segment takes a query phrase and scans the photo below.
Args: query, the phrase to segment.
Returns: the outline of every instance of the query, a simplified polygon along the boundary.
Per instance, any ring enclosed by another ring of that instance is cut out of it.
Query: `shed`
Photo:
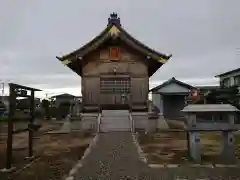
[[[185,100],[189,93],[194,87],[178,80],[173,77],[167,81],[160,85],[150,90],[152,93],[152,99],[153,103],[159,110],[161,115],[162,115],[167,119],[174,119],[178,118],[183,117],[183,113],[181,111],[184,107],[186,104]]]

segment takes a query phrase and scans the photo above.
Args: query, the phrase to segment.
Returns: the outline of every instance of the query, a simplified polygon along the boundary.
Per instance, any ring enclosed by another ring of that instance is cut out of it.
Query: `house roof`
[[[215,90],[220,88],[220,86],[195,86],[195,88],[199,89],[201,91],[208,91]]]
[[[64,94],[60,94],[55,96],[50,97],[53,98],[66,97],[76,97],[76,96],[66,93],[62,93]]]
[[[30,87],[17,84],[13,83],[9,83],[9,86],[11,86],[15,88],[20,88],[26,90],[40,91],[42,91],[42,90]]]
[[[240,68],[239,68],[229,71],[223,73],[215,76],[215,77],[219,77],[231,74],[236,72],[240,72]]]
[[[240,111],[237,108],[229,104],[191,104],[187,106],[181,111],[184,112],[235,112]]]
[[[219,86],[213,86],[209,85],[211,86],[207,85],[205,86],[195,86],[196,88],[209,90],[210,89],[216,89],[221,87]]]
[[[119,39],[136,50],[144,55],[150,59],[147,60],[151,60],[154,62],[148,64],[152,64],[149,71],[149,76],[150,76],[156,72],[158,68],[160,68],[163,64],[167,62],[172,55],[167,55],[156,51],[150,48],[136,39],[132,36],[125,30],[122,27],[120,22],[120,18],[118,17],[116,13],[112,13],[108,19],[108,24],[106,28],[97,36],[89,42],[80,48],[72,52],[61,57],[55,57],[58,59],[64,64],[66,65],[74,71],[81,76],[82,69],[81,66],[82,66],[81,61],[85,55],[96,49],[105,42],[110,39],[112,40]],[[77,62],[77,67],[76,64],[76,60]]]
[[[157,91],[163,87],[164,87],[172,83],[174,83],[184,87],[188,89],[193,89],[194,87],[190,85],[180,81],[176,79],[174,78],[176,77],[172,77],[172,78],[167,81],[166,81],[163,83],[151,89],[150,91],[155,92],[153,91]]]

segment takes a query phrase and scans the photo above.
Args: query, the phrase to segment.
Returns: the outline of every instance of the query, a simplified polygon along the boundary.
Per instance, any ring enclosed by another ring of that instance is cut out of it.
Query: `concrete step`
[[[116,128],[115,127],[117,128],[118,127],[131,127],[130,123],[126,122],[128,123],[101,123],[100,126]]]
[[[104,121],[129,121],[129,117],[102,117],[101,120]]]
[[[101,125],[108,126],[116,127],[121,126],[130,126],[130,122],[122,122],[116,123],[118,122],[112,123],[101,122],[100,126]]]
[[[106,119],[102,119],[101,122],[101,124],[105,123],[106,124],[120,124],[123,123],[121,124],[128,123],[130,122],[130,120],[116,120]]]
[[[129,111],[127,110],[103,110],[102,112],[102,116],[128,116],[129,115]]]
[[[84,113],[80,115],[83,117],[98,117],[98,113]]]
[[[131,130],[131,128],[112,128],[100,127],[100,132],[111,132],[124,131],[130,132]]]
[[[135,120],[147,120],[148,119],[147,115],[146,117],[136,117],[132,116],[132,119]]]

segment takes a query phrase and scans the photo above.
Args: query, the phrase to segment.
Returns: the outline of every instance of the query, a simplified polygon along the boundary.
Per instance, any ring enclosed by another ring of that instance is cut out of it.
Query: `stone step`
[[[130,124],[130,121],[128,120],[119,121],[115,121],[109,120],[111,121],[107,120],[101,120],[101,122],[99,123],[104,124]]]
[[[127,123],[101,123],[100,126],[113,127],[130,127],[131,126],[129,122],[125,122]]]
[[[100,126],[101,125],[108,126],[116,127],[121,126],[130,126],[130,122],[125,122],[121,123],[123,122],[119,123],[109,123],[101,122]]]
[[[101,120],[104,121],[129,121],[129,117],[102,117]]]
[[[110,128],[104,127],[100,127],[100,131],[103,132],[112,132],[117,131],[115,132],[120,131],[131,131],[131,128]]]
[[[133,120],[148,120],[148,117],[132,117]]]
[[[127,115],[114,115],[110,114],[112,115],[101,115],[101,117],[126,117],[124,118],[129,117],[129,114]]]
[[[103,110],[102,112],[102,116],[125,116],[123,115],[128,116],[129,115],[129,111],[127,110]]]

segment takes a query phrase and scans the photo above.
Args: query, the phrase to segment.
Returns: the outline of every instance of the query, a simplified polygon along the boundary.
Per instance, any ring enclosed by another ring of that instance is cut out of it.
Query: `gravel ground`
[[[57,154],[47,155],[43,155],[39,160],[34,163],[28,168],[18,173],[10,175],[8,178],[12,180],[59,180],[63,178],[70,171],[72,167],[82,156],[84,152],[88,146],[86,144],[85,146],[68,148],[70,149],[66,152],[61,152]]]
[[[71,132],[67,134],[46,134],[46,132],[52,129],[59,129],[61,126],[50,124],[47,126],[43,126],[39,132],[35,134],[34,141],[34,155],[41,158],[31,164],[31,166],[19,172],[22,168],[31,161],[23,159],[27,156],[27,148],[28,136],[27,132],[18,134],[14,136],[13,153],[13,166],[16,167],[15,171],[8,177],[9,179],[18,180],[32,180],[36,179],[40,180],[44,179],[45,180],[49,179],[54,180],[61,179],[63,175],[67,174],[74,164],[82,157],[85,150],[91,142],[95,134],[84,132]],[[0,167],[5,167],[5,146],[4,141],[1,141],[0,148],[0,159],[4,161],[0,161]],[[4,178],[7,179],[7,174],[0,173],[0,180]]]
[[[13,165],[16,167],[20,167],[27,163],[29,163],[29,160],[25,160],[23,159],[27,156],[28,138],[28,132],[24,132],[17,134],[13,135]],[[47,132],[51,130],[59,129],[61,126],[62,122],[46,121],[42,121],[42,126],[39,130],[39,131],[34,133],[34,143],[35,153],[39,154],[39,146],[35,146],[38,144],[37,139],[44,137],[43,135]],[[7,125],[5,122],[1,122],[0,125],[0,159],[3,161],[0,161],[0,169],[5,167],[6,150],[7,132]],[[19,129],[26,128],[28,123],[26,122],[15,122],[14,125],[14,129]],[[43,141],[42,144],[44,143]]]

